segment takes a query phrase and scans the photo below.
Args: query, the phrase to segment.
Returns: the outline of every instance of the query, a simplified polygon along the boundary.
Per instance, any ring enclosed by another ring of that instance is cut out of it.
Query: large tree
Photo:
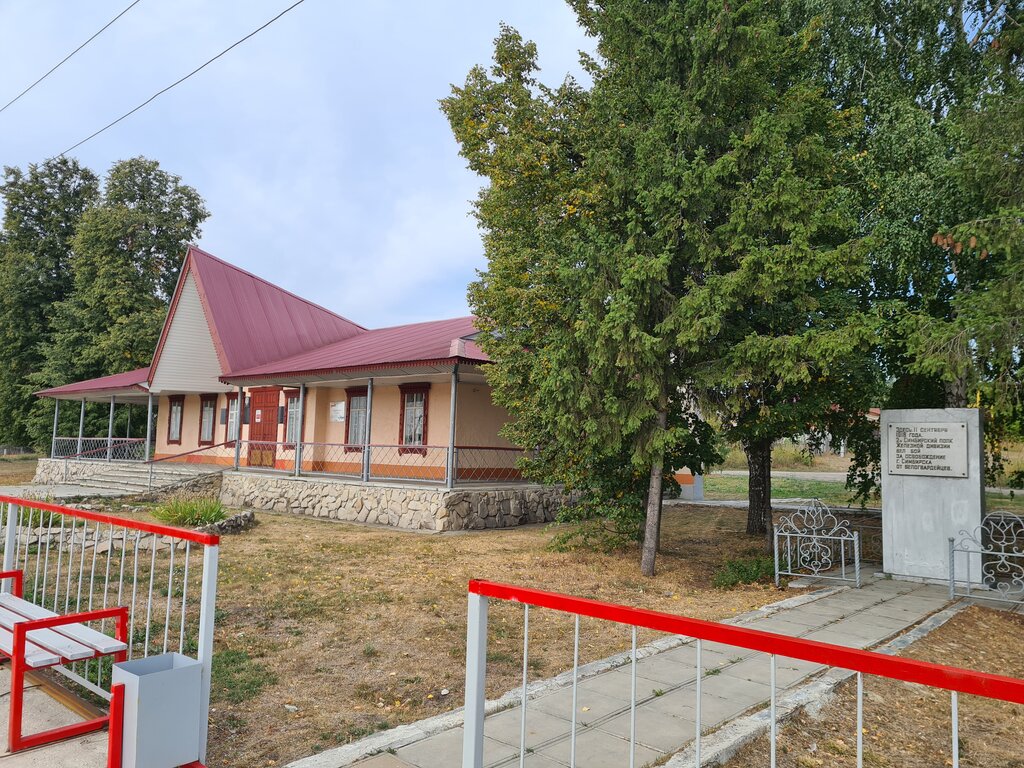
[[[175,175],[161,169],[158,162],[139,157],[115,163],[106,177],[101,200],[82,215],[73,237],[72,292],[55,306],[51,339],[45,346],[43,367],[29,379],[36,388],[135,369],[149,364],[188,242],[198,239],[201,224],[209,215],[199,194]],[[45,405],[37,406],[32,424],[36,441],[44,441],[49,432]]]
[[[49,340],[55,304],[68,298],[72,288],[71,264],[73,259],[72,239],[81,216],[98,199],[99,181],[96,175],[73,159],[60,157],[29,166],[27,171],[11,167],[5,168],[0,194],[3,201],[4,217],[0,238],[0,400],[4,405],[0,412],[0,442],[27,445],[30,440],[27,424],[27,416],[34,400],[27,376],[39,369],[43,359],[42,348]]]
[[[844,187],[848,162],[840,152],[851,115],[838,112],[807,77],[812,40],[784,21],[780,2],[654,4],[632,0],[592,3],[572,2],[584,27],[597,39],[598,58],[585,60],[593,85],[586,90],[570,80],[553,90],[536,80],[536,50],[507,28],[497,40],[493,69],[477,68],[443,105],[469,166],[489,180],[476,203],[489,265],[469,294],[485,333],[481,341],[495,361],[489,372],[496,396],[514,415],[507,434],[520,445],[536,447],[555,470],[619,457],[629,472],[647,475],[646,520],[641,568],[648,576],[654,570],[663,476],[678,448],[693,440],[690,424],[673,416],[701,389],[742,388],[745,377],[773,378],[773,387],[812,386],[859,351],[865,332],[856,318],[849,324],[832,314],[835,295],[857,277],[862,258],[858,241],[852,240]],[[753,308],[768,319],[763,331],[738,332],[737,319]],[[774,312],[798,317],[777,330],[769,320]],[[810,335],[802,324],[823,313]]]

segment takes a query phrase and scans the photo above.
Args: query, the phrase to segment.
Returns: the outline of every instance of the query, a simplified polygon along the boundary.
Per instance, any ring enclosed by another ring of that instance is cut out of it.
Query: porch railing
[[[463,759],[462,768],[482,768],[483,762],[486,669],[488,634],[488,602],[490,598],[524,605],[524,617],[519,765],[523,766],[531,749],[526,740],[530,608],[546,608],[574,617],[574,661],[572,671],[572,701],[569,766],[576,767],[577,699],[581,616],[620,624],[631,629],[629,767],[634,767],[636,750],[637,684],[637,629],[642,628],[693,638],[696,642],[696,662],[692,673],[696,690],[693,739],[694,765],[701,766],[702,717],[701,712],[702,679],[706,676],[701,656],[704,641],[765,654],[770,683],[769,715],[771,768],[775,768],[778,746],[776,657],[781,657],[854,671],[857,677],[855,742],[857,766],[864,764],[863,674],[948,690],[951,695],[950,744],[953,768],[958,768],[961,747],[959,735],[958,694],[963,693],[1024,705],[1024,680],[967,670],[779,634],[504,584],[476,580],[469,582]]]
[[[35,604],[61,614],[123,606],[129,610],[129,659],[173,651],[197,658],[202,665],[202,695],[200,716],[203,760],[205,759],[219,550],[219,536],[31,500],[0,495],[3,520],[2,556],[4,570],[21,570],[24,575],[24,597]],[[78,661],[54,669],[100,697],[110,700],[110,659]],[[92,623],[98,631],[113,631],[110,619]]]
[[[69,461],[145,461],[145,438],[116,438],[84,437],[80,439],[76,437],[58,437],[53,442],[52,457]]]

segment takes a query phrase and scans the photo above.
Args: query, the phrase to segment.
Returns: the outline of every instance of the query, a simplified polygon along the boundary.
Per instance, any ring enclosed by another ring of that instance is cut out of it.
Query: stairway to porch
[[[223,471],[224,467],[202,464],[170,463],[159,463],[152,465],[135,461],[69,461],[65,477],[61,478],[61,470],[55,467],[57,478],[44,478],[37,472],[36,482],[47,482],[53,479],[66,481],[78,486],[108,490],[117,490],[129,493],[140,493],[170,486],[214,472]]]

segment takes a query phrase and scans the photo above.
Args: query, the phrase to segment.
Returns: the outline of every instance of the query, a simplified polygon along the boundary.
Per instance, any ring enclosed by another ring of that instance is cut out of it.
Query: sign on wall
[[[888,424],[888,474],[964,478],[968,477],[968,459],[967,426],[965,422],[904,422]]]
[[[336,402],[331,402],[329,406],[329,418],[331,422],[344,422],[346,417],[346,401],[340,401]]]

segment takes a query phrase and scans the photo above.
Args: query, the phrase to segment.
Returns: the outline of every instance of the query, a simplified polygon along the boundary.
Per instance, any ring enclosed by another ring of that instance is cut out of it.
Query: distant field
[[[818,480],[810,480],[774,477],[772,481],[772,499],[804,499],[817,498],[831,506],[861,506],[852,501],[853,492],[845,488],[843,483]],[[710,474],[705,477],[705,497],[709,499],[724,500],[743,500],[747,498],[748,478],[744,476]],[[1024,513],[1024,491],[1012,497],[995,494],[986,494],[986,505],[988,510],[1005,510]],[[880,506],[880,500],[873,500],[866,506]]]
[[[34,455],[27,456],[14,456],[0,457],[0,485],[18,485],[31,482],[34,477],[38,456]]]

